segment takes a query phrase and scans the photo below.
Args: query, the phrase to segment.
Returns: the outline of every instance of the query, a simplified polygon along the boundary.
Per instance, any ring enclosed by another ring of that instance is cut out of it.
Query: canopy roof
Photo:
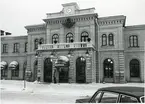
[[[9,68],[12,69],[17,69],[19,64],[18,63],[17,61],[13,61],[9,64]]]
[[[1,70],[6,69],[8,65],[7,62],[3,61],[1,61],[0,64]]]
[[[55,67],[60,67],[69,66],[69,59],[65,56],[59,56],[55,63]]]

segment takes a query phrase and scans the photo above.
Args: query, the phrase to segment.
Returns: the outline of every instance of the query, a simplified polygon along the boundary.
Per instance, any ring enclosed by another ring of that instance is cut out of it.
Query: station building
[[[141,25],[127,26],[125,24],[126,20],[126,16],[122,15],[118,15],[105,17],[99,17],[97,13],[95,13],[95,8],[80,9],[76,2],[70,3],[62,4],[62,11],[55,13],[47,13],[47,17],[43,19],[44,23],[36,25],[31,25],[25,26],[28,34],[23,36],[1,36],[1,78],[3,79],[20,80],[25,79],[31,81],[37,80],[42,82],[55,83],[98,83],[107,82],[114,83],[137,82],[144,82],[145,54],[144,45],[145,47],[145,25]]]

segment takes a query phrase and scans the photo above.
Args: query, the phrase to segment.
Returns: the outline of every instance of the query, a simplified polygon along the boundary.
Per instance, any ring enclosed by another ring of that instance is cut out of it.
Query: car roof
[[[97,91],[109,91],[119,93],[130,95],[138,97],[144,96],[144,87],[138,87],[124,86],[121,86],[117,87],[107,87],[101,88]]]

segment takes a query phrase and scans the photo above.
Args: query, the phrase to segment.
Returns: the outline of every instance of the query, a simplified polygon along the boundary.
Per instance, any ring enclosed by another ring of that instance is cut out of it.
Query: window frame
[[[2,53],[8,53],[8,44],[3,44],[3,46],[2,44],[3,48],[2,51],[3,49]]]
[[[14,53],[19,53],[20,43],[14,43],[13,52]]]
[[[52,37],[52,44],[56,44],[59,43],[59,35],[57,34],[53,34]],[[55,40],[56,42],[57,43],[54,42]],[[55,38],[55,36],[56,36],[56,37]]]
[[[102,34],[102,46],[107,46],[107,35],[106,34]]]
[[[83,31],[81,34],[81,42],[86,42],[87,42],[89,37],[89,33],[87,31]],[[84,40],[85,40],[86,41],[84,41]]]
[[[139,47],[138,42],[138,35],[133,35],[129,36],[129,47]]]
[[[40,40],[38,40],[42,43],[40,44],[44,44],[44,38],[40,38]]]
[[[112,33],[111,32],[108,36],[108,40],[109,46],[114,46],[114,34]],[[111,45],[111,43],[112,43],[112,44]]]
[[[70,31],[68,34],[67,32],[66,39],[66,43],[74,43],[72,42],[71,41],[72,38],[74,41],[74,36]]]

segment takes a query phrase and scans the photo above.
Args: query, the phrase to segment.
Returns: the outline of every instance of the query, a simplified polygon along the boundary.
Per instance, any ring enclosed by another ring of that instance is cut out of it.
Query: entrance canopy
[[[1,61],[0,64],[1,70],[5,70],[6,69],[8,65],[7,62],[3,61]]]
[[[55,67],[62,67],[69,66],[69,59],[65,56],[59,56],[55,63]]]
[[[18,68],[18,62],[16,61],[12,61],[9,65],[9,69],[10,69],[14,70]]]

